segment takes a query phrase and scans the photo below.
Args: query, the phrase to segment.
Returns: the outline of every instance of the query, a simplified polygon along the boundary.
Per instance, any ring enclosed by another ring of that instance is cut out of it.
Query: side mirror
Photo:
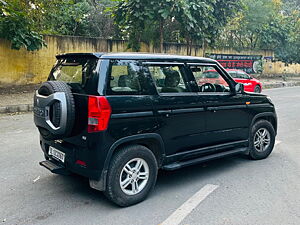
[[[250,80],[254,78],[250,76],[249,76],[248,80],[249,79]]]
[[[235,87],[235,91],[236,95],[237,93],[241,93],[244,92],[244,85],[241,83],[236,83]]]

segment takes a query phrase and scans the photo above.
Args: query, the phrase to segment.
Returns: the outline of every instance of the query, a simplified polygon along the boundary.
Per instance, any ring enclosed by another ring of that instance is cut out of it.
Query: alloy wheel
[[[125,194],[130,195],[135,195],[142,191],[145,187],[148,181],[149,177],[149,167],[146,161],[140,158],[135,158],[126,163],[121,172],[119,181],[121,189]]]
[[[262,128],[258,129],[254,136],[254,146],[257,152],[263,152],[269,147],[271,140],[270,132],[265,128]]]

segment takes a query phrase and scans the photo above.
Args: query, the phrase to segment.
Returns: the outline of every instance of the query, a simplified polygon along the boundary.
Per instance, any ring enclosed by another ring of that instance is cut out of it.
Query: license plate
[[[65,159],[65,153],[62,152],[55,148],[50,146],[49,149],[49,153],[48,151],[49,156],[51,156],[56,159],[64,163]]]

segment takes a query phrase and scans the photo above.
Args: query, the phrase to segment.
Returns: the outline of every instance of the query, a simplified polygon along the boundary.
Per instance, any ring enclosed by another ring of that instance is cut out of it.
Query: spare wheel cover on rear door
[[[75,117],[75,105],[74,98],[71,91],[70,87],[64,82],[58,81],[48,81],[44,82],[38,90],[35,96],[34,105],[35,107],[39,105],[38,100],[39,96],[46,97],[51,97],[52,94],[57,93],[64,93],[66,105],[65,109],[63,109],[60,101],[52,101],[48,107],[47,105],[49,114],[48,118],[54,127],[60,127],[62,120],[62,114],[66,114],[66,120],[62,122],[64,122],[64,127],[63,131],[59,133],[55,130],[47,126],[40,126],[36,123],[37,126],[42,137],[48,140],[59,139],[70,136],[74,125]],[[44,110],[46,109],[41,109]]]

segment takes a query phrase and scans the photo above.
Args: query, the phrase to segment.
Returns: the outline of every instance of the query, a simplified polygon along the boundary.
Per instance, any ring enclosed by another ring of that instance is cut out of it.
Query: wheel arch
[[[153,153],[157,161],[158,167],[158,168],[162,167],[164,159],[165,159],[165,150],[164,143],[161,136],[158,134],[153,133],[150,133],[146,134],[140,134],[122,138],[118,140],[113,144],[111,146],[108,151],[107,156],[105,160],[103,169],[100,178],[100,180],[90,180],[90,186],[95,189],[100,191],[104,191],[106,188],[106,184],[107,174],[110,163],[113,156],[120,148],[131,145],[138,145],[136,144],[142,145],[150,149]]]
[[[260,113],[254,116],[252,120],[250,128],[251,127],[259,120],[263,120],[262,119],[269,121],[272,124],[275,131],[275,134],[277,134],[277,118],[275,113],[271,112],[267,112],[263,113]]]
[[[120,148],[131,145],[142,145],[150,149],[153,153],[154,154],[158,164],[158,168],[159,168],[163,165],[163,161],[165,158],[165,149],[163,141],[161,136],[155,133],[149,133],[147,134],[140,134],[122,138],[117,141],[109,148],[102,172],[100,178],[101,179],[97,181],[95,180],[90,180],[90,186],[95,189],[102,191],[106,190],[106,186],[107,174],[110,163],[113,156]]]
[[[151,133],[147,134],[134,135],[132,136],[122,138],[115,142],[110,148],[105,161],[104,168],[106,170],[108,169],[111,159],[114,153],[119,149],[126,146],[131,145],[142,145],[150,149],[156,157],[159,168],[162,164],[163,160],[165,156],[165,150],[163,141],[160,135],[159,134]]]

